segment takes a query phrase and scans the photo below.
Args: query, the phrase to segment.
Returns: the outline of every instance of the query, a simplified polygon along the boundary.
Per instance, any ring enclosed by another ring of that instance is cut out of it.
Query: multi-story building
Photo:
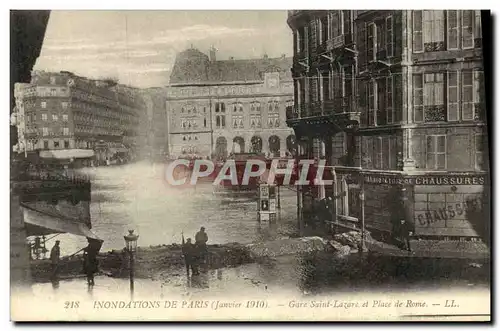
[[[217,60],[215,50],[211,50],[210,57],[196,49],[191,48],[178,54],[171,75],[166,104],[169,128],[169,155],[176,157],[189,154],[205,157],[225,158],[229,153],[248,152],[265,153],[276,156],[284,156],[293,150],[294,142],[293,131],[286,126],[286,108],[291,109],[293,105],[293,84],[290,72],[291,59],[285,57],[237,60],[232,58],[225,60]]]
[[[490,223],[486,216],[489,188],[482,51],[481,46],[481,12],[470,10],[430,10],[363,11],[343,10],[339,11],[290,11],[288,21],[295,37],[294,72],[296,109],[288,115],[288,124],[294,129],[306,155],[326,158],[328,164],[346,166],[336,168],[336,183],[318,195],[333,192],[347,192],[345,196],[337,201],[336,222],[344,221],[359,227],[361,203],[364,203],[366,228],[390,232],[394,197],[405,195],[408,199],[403,208],[413,217],[416,237],[446,238],[480,238]]]
[[[116,84],[113,80],[93,80],[77,76],[69,72],[52,73],[39,71],[33,73],[31,83],[23,87],[23,92],[18,94],[24,111],[24,134],[25,140],[24,147],[26,151],[45,150],[83,150],[94,151],[98,160],[106,160],[118,153],[127,153],[132,150],[137,136],[139,120],[145,109],[144,103],[136,89]]]

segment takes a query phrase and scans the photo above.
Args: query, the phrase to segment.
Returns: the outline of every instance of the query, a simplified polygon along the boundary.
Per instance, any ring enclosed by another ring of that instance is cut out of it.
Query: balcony
[[[346,35],[342,34],[327,41],[327,45],[326,47],[327,51],[331,51],[336,49],[341,48],[345,46],[345,36]]]
[[[437,105],[439,106],[433,105],[435,106],[425,106],[424,111],[425,122],[437,122],[446,121],[446,109],[444,105]]]
[[[339,97],[332,100],[325,101],[324,104],[324,109],[326,114],[337,113],[345,113],[354,112],[354,97]]]

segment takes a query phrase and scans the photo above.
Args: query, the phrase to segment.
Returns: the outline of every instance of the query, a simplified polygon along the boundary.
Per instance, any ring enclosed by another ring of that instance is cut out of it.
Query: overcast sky
[[[240,58],[257,58],[266,53],[271,57],[278,57],[284,54],[291,56],[293,51],[291,31],[286,23],[287,15],[286,11],[52,11],[40,56],[34,69],[53,71],[68,70],[77,74],[94,78],[109,77],[118,78],[120,82],[140,87],[166,86],[174,62],[176,53],[192,45],[207,54],[211,44],[218,49],[217,59]]]

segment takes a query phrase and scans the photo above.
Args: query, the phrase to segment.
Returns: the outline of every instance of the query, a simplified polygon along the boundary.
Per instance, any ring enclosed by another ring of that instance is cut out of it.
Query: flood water
[[[184,189],[169,187],[163,180],[164,165],[144,163],[122,166],[85,169],[80,170],[91,177],[92,185],[91,215],[94,233],[104,240],[103,251],[124,248],[123,236],[132,228],[139,236],[138,245],[143,246],[180,243],[182,231],[186,238],[194,236],[201,226],[205,227],[209,237],[209,244],[218,244],[234,242],[249,243],[262,240],[264,223],[259,230],[257,219],[257,204],[255,197],[214,195],[212,184],[200,184],[194,188]],[[466,288],[474,287],[489,288],[489,266],[470,268],[467,261],[441,261],[412,259],[404,261],[387,258],[377,258],[368,262],[353,257],[339,265],[329,257],[316,257],[286,256],[269,261],[221,269],[219,274],[212,274],[206,285],[210,288],[210,293],[217,291],[224,292],[234,284],[251,291],[291,291],[295,293],[312,293],[326,291],[361,291],[380,287],[386,290],[393,288],[436,288],[454,286]],[[287,189],[281,189],[281,207],[279,224],[295,224],[296,214],[296,193]],[[86,239],[67,234],[57,236],[61,242],[62,255],[71,254],[86,245]],[[168,287],[182,287],[185,281],[185,270],[179,270],[178,275],[168,274],[158,280]]]
[[[133,229],[139,235],[138,246],[144,246],[177,243],[181,243],[181,232],[186,238],[194,236],[201,226],[205,227],[209,237],[209,244],[220,244],[233,242],[248,243],[259,240],[261,234],[258,230],[256,198],[242,195],[222,195],[213,193],[213,184],[204,183],[188,188],[179,188],[168,186],[164,180],[164,165],[143,162],[129,165],[80,169],[80,172],[90,176],[92,185],[91,206],[92,231],[104,241],[102,251],[124,248],[123,235],[127,234],[129,229]],[[296,218],[296,193],[287,189],[281,189],[281,202],[280,223],[293,223]],[[56,237],[61,241],[62,255],[71,254],[86,245],[86,239],[75,236],[63,234]],[[54,243],[48,242],[49,247]]]

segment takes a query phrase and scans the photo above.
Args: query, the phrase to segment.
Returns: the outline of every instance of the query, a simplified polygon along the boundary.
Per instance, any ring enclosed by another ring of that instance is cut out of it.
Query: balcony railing
[[[445,121],[446,119],[446,109],[443,104],[438,106],[425,106],[424,110],[425,114],[425,122],[436,122]]]
[[[355,112],[355,97],[340,97],[332,100],[328,100],[307,104],[297,105],[293,108],[291,107],[287,108],[286,112],[286,116],[287,120],[314,116],[318,116],[331,114],[346,113]]]

